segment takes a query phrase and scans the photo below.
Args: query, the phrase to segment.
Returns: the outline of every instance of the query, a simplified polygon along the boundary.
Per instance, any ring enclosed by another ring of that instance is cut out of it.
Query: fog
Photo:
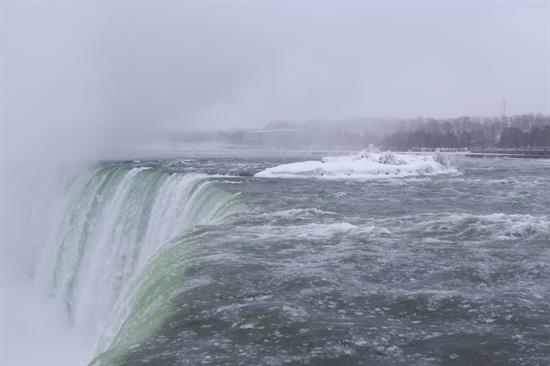
[[[409,117],[420,116],[498,115],[501,98],[507,98],[509,113],[550,112],[548,87],[549,61],[548,3],[542,2],[443,2],[437,5],[426,2],[304,3],[297,4],[265,2],[251,3],[143,2],[4,2],[1,6],[3,143],[10,158],[107,153],[122,144],[132,144],[160,129],[259,127],[278,119],[340,118],[376,115]]]

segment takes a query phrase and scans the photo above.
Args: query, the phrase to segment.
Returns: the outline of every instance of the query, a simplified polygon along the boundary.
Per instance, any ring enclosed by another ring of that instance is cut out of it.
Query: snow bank
[[[369,179],[395,177],[416,176],[457,173],[457,168],[454,160],[440,153],[435,153],[431,155],[425,155],[401,153],[381,152],[372,149],[362,151],[354,155],[331,157],[326,157],[318,161],[307,161],[281,165],[263,170],[255,174],[256,177],[271,178],[303,178],[344,179]]]

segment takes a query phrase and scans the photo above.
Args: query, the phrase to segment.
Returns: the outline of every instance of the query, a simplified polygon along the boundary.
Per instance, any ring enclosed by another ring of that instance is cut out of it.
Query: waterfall
[[[48,212],[48,234],[36,260],[34,277],[40,288],[46,289],[50,298],[62,307],[70,325],[77,329],[87,329],[97,336],[95,347],[99,353],[109,345],[132,305],[129,294],[133,291],[132,284],[154,253],[172,240],[197,225],[214,224],[240,209],[236,195],[227,193],[216,187],[216,183],[206,175],[188,174],[167,171],[160,167],[137,167],[126,164],[110,164],[104,163],[89,169],[70,170],[58,179],[54,179],[39,195],[48,194],[51,202]]]

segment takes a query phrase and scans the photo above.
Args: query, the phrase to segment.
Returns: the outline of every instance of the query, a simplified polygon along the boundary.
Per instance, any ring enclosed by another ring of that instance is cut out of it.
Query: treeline
[[[490,117],[426,118],[422,117],[406,119],[383,117],[357,117],[338,120],[280,121],[269,122],[263,129],[238,129],[218,131],[184,130],[168,131],[157,140],[181,144],[201,143],[206,144],[225,144],[234,146],[261,147],[280,149],[338,149],[347,150],[360,149],[371,144],[384,148],[395,150],[436,149],[464,149],[498,147],[507,148],[527,148],[550,147],[550,117],[539,114],[526,114],[506,117]]]
[[[534,126],[529,131],[525,131],[519,128],[513,127],[508,127],[503,130],[501,135],[497,144],[498,147],[503,147],[507,148],[516,147],[550,147],[550,126],[546,126],[542,127]]]
[[[297,145],[304,147],[324,147],[348,149],[360,148],[372,144],[391,149],[463,149],[497,147],[550,147],[550,116],[545,116],[541,114],[525,114],[506,117],[482,117],[466,116],[455,118],[428,118],[422,117],[405,119],[384,117],[358,117],[335,121],[327,120],[314,120],[302,122],[278,121],[267,124],[264,129],[268,130],[283,129],[291,129],[295,131]]]
[[[550,147],[550,117],[539,114],[527,114],[508,117],[486,118],[463,117],[451,119],[416,119],[410,121],[397,131],[390,134],[383,139],[382,144],[388,148],[395,149],[433,149],[440,148],[447,149],[500,147],[513,148],[527,148]]]

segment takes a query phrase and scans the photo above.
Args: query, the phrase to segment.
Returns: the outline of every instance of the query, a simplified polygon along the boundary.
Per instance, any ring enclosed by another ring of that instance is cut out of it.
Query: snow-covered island
[[[455,161],[442,153],[426,154],[402,153],[382,152],[372,149],[368,149],[352,155],[321,158],[321,161],[308,161],[285,164],[263,170],[255,174],[255,177],[270,178],[311,178],[334,179],[358,179],[362,180],[395,177],[419,176],[457,173],[458,171]]]

